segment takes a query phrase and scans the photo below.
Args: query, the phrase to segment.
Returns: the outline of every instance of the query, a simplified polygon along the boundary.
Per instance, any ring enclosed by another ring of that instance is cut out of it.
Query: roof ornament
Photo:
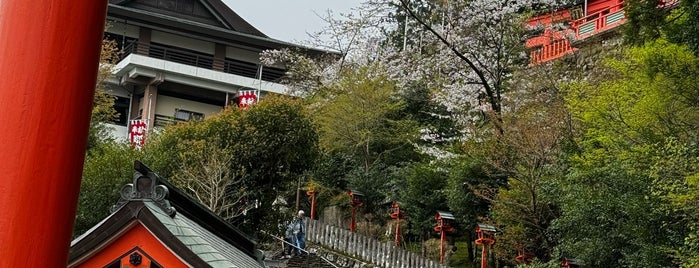
[[[162,209],[165,213],[171,217],[175,217],[176,210],[166,198],[168,195],[169,191],[167,187],[163,185],[158,185],[157,182],[160,177],[149,168],[139,161],[135,159],[134,164],[134,170],[133,183],[125,184],[120,191],[121,196],[118,202],[112,207],[111,212],[114,212],[130,201],[152,201]]]

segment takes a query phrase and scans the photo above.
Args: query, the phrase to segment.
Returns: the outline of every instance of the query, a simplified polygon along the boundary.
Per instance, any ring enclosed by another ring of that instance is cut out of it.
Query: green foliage
[[[246,210],[252,208],[248,201],[250,190],[244,182],[246,172],[245,167],[232,165],[235,155],[226,148],[217,147],[218,144],[208,142],[204,140],[188,140],[178,144],[178,148],[181,161],[179,167],[171,179],[174,183],[216,214],[227,220],[241,216]]]
[[[607,153],[597,154],[593,152],[582,156],[574,161],[572,173],[561,184],[560,206],[563,212],[561,217],[554,221],[553,230],[560,238],[561,250],[583,260],[587,267],[659,267],[668,262],[668,257],[663,251],[663,247],[668,245],[667,238],[662,236],[657,230],[662,225],[663,215],[656,210],[658,200],[650,195],[649,187],[651,179],[641,171],[636,163],[644,161],[645,152],[636,152],[636,156],[623,159],[618,155]]]
[[[518,265],[515,267],[520,268],[557,268],[561,267],[561,262],[558,260],[554,260],[547,262],[543,262],[539,260],[534,260],[533,262],[529,264],[524,264]]]
[[[132,182],[134,170],[133,167],[133,161],[142,157],[141,153],[130,148],[125,144],[110,142],[106,142],[92,148],[90,152],[86,157],[83,170],[80,193],[74,230],[74,235],[80,235],[108,216],[111,208],[120,199],[119,191],[126,184]]]
[[[696,145],[683,144],[674,139],[670,138],[657,151],[651,173],[653,180],[653,194],[663,201],[657,209],[666,214],[667,218],[660,232],[671,239],[679,247],[667,248],[680,262],[681,267],[696,267],[699,262],[699,227],[699,204],[695,201],[699,199],[699,151]]]
[[[267,97],[259,103],[245,110],[241,110],[234,107],[201,121],[196,121],[175,125],[165,129],[162,133],[149,141],[146,150],[150,156],[149,164],[163,176],[167,178],[179,177],[182,171],[190,170],[205,161],[210,160],[210,149],[222,150],[222,155],[233,155],[232,159],[221,162],[227,165],[229,176],[235,183],[228,187],[229,191],[236,191],[246,189],[246,197],[241,200],[240,193],[229,196],[234,200],[240,201],[238,208],[242,206],[246,208],[245,216],[234,217],[233,221],[250,230],[257,230],[261,229],[274,230],[279,222],[285,219],[277,210],[272,209],[272,203],[278,195],[296,184],[297,178],[312,167],[319,154],[317,143],[318,138],[309,114],[299,101],[286,97]],[[203,149],[202,153],[192,153],[197,148]]]
[[[399,190],[399,194],[400,200],[404,206],[406,212],[409,216],[409,230],[412,234],[417,235],[425,239],[429,237],[435,224],[434,218],[437,210],[448,211],[446,196],[443,191],[446,185],[448,178],[447,173],[437,166],[424,163],[415,163],[400,170],[397,175],[404,178],[404,183],[403,188]]]
[[[614,70],[610,80],[597,85],[581,84],[572,84],[567,100],[569,108],[586,130],[586,142],[595,143],[603,147],[622,148],[637,144],[660,142],[666,137],[672,136],[677,137],[684,141],[696,139],[695,129],[699,122],[696,104],[699,99],[699,86],[693,80],[699,73],[698,61],[686,48],[661,40],[650,43],[642,48],[630,49],[623,60],[610,60],[609,64]]]
[[[120,54],[114,41],[103,39],[100,54],[100,64],[96,84],[88,136],[88,142],[87,147],[88,149],[99,146],[100,142],[108,136],[109,130],[104,124],[112,121],[118,117],[118,113],[114,108],[115,97],[107,93],[107,88],[106,80],[113,76],[112,69],[115,58]]]
[[[674,215],[663,200],[672,199],[679,188],[689,189],[690,181],[694,169],[687,169],[687,159],[670,158],[678,161],[666,161],[663,149],[669,138],[683,144],[696,144],[697,112],[697,86],[693,81],[699,71],[696,58],[686,48],[661,40],[647,43],[644,47],[629,49],[623,58],[607,62],[613,71],[609,80],[596,85],[580,83],[571,85],[567,103],[584,135],[577,140],[581,152],[570,157],[572,168],[565,179],[559,182],[562,216],[554,221],[553,230],[560,236],[561,250],[585,261],[587,267],[666,267],[676,256],[672,249],[681,243],[683,215]],[[660,176],[652,174],[670,174],[673,176]]]
[[[73,235],[80,235],[109,215],[111,206],[115,204],[119,198],[119,191],[123,185],[131,181],[133,173],[133,162],[139,153],[132,150],[125,145],[116,143],[107,138],[110,130],[104,124],[117,118],[118,114],[113,107],[115,98],[107,93],[107,79],[113,76],[112,71],[113,63],[119,53],[115,42],[104,39],[102,43],[100,54],[100,65],[98,71],[88,136],[87,151],[83,169],[83,174]]]
[[[624,14],[628,21],[624,25],[625,39],[628,43],[636,45],[643,45],[645,42],[657,39],[661,36],[663,26],[666,24],[666,10],[660,7],[663,1],[657,0],[627,0],[625,3],[625,12]]]
[[[321,134],[320,144],[326,151],[339,151],[355,156],[359,161],[365,172],[369,172],[374,164],[394,159],[391,155],[405,149],[412,151],[409,141],[413,140],[417,125],[409,118],[395,116],[404,104],[395,97],[395,85],[385,77],[375,75],[379,67],[365,67],[355,71],[348,71],[335,86],[325,89],[325,93],[316,101],[317,109],[316,116],[320,129]]]
[[[469,250],[470,239],[458,239],[461,241],[455,241],[454,246],[456,247],[456,251],[449,257],[449,266],[455,268],[462,267],[466,268],[469,267],[473,267],[471,260],[471,253]]]
[[[661,38],[666,38],[674,43],[685,45],[697,56],[699,53],[699,16],[699,1],[695,0],[686,0],[678,1],[664,8],[661,2],[675,2],[673,1],[657,1],[659,0],[647,1],[634,0],[632,1],[627,1],[625,14],[628,20],[625,26],[625,38],[629,43],[640,46],[646,42]]]
[[[699,1],[695,0],[681,0],[680,4],[682,8],[681,12],[684,15],[682,19],[678,20],[679,27],[681,30],[677,35],[681,36],[682,43],[686,44],[695,54],[695,55],[699,55],[699,20],[696,19],[699,18]]]

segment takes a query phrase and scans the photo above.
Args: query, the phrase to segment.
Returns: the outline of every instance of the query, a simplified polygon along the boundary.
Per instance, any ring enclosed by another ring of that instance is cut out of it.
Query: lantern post
[[[435,217],[437,224],[434,228],[434,230],[440,233],[440,263],[444,263],[445,247],[446,233],[450,233],[454,231],[453,223],[455,219],[453,215],[450,212],[438,211]]]
[[[515,261],[520,264],[529,264],[533,258],[534,256],[526,251],[522,245],[521,244],[517,244],[516,248],[517,248],[518,255],[516,256]]]
[[[477,234],[476,245],[482,245],[481,268],[487,268],[487,255],[489,246],[495,243],[494,235],[496,234],[497,230],[494,226],[478,223],[475,230]]]
[[[577,268],[582,266],[582,261],[579,260],[574,258],[562,257],[561,266],[563,268]]]
[[[391,218],[396,220],[396,226],[394,244],[397,248],[399,246],[400,238],[400,229],[401,219],[405,219],[405,213],[400,208],[400,204],[397,202],[393,202],[392,206],[391,217]]]
[[[0,2],[0,96],[0,124],[4,128],[0,133],[0,169],[3,173],[0,191],[0,267],[66,267],[77,204],[100,53],[108,0],[69,1],[65,0],[39,0],[31,1],[7,0]]]
[[[314,183],[313,182],[309,182],[309,190],[307,190],[306,194],[311,197],[311,208],[310,217],[311,219],[315,219],[316,198],[316,194],[317,192],[315,190]]]
[[[360,192],[353,190],[349,190],[348,193],[350,197],[351,205],[352,208],[351,213],[351,217],[350,232],[354,233],[356,230],[356,209],[361,206],[363,205],[362,197],[365,195]]]

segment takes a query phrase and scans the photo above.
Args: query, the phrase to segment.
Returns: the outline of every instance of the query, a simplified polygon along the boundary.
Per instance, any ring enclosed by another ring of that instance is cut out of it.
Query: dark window
[[[121,53],[121,51],[125,51],[125,48],[132,44],[132,43],[138,39],[134,38],[128,37],[122,35],[113,33],[105,32],[104,35],[104,39],[110,40],[115,42],[117,44],[117,48]]]
[[[130,99],[129,98],[121,97],[116,97],[114,104],[114,108],[118,114],[118,116],[112,123],[117,124],[115,125],[125,126],[127,125],[128,117],[128,112]]]
[[[186,110],[181,109],[177,109],[174,116],[176,120],[181,121],[200,120],[204,118],[204,116],[202,113],[194,112]]]

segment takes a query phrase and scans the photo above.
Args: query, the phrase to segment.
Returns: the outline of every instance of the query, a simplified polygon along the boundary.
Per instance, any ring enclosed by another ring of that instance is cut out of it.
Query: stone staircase
[[[449,268],[436,261],[426,258],[402,248],[396,247],[390,242],[384,242],[331,225],[314,220],[310,220],[307,225],[306,248],[307,255],[286,259],[282,258],[281,249],[277,252],[268,252],[268,257],[265,261],[266,267],[273,268],[327,267],[340,268],[390,268],[397,267],[414,268]],[[277,240],[282,241],[282,238],[270,235]]]
[[[321,247],[314,244],[307,245],[308,254],[293,256],[290,258],[284,258],[281,252],[274,252],[271,257],[265,260],[265,266],[269,268],[352,268],[366,268],[374,266],[361,261]]]
[[[310,253],[306,254],[293,256],[290,258],[283,258],[283,255],[280,253],[269,259],[265,259],[265,267],[270,268],[334,268],[336,267],[321,258],[318,254],[314,253]]]
[[[335,267],[325,261],[315,254],[309,254],[303,255],[295,256],[289,259],[287,263],[287,268],[304,268],[308,267],[309,268],[313,267],[324,268],[333,268]]]

